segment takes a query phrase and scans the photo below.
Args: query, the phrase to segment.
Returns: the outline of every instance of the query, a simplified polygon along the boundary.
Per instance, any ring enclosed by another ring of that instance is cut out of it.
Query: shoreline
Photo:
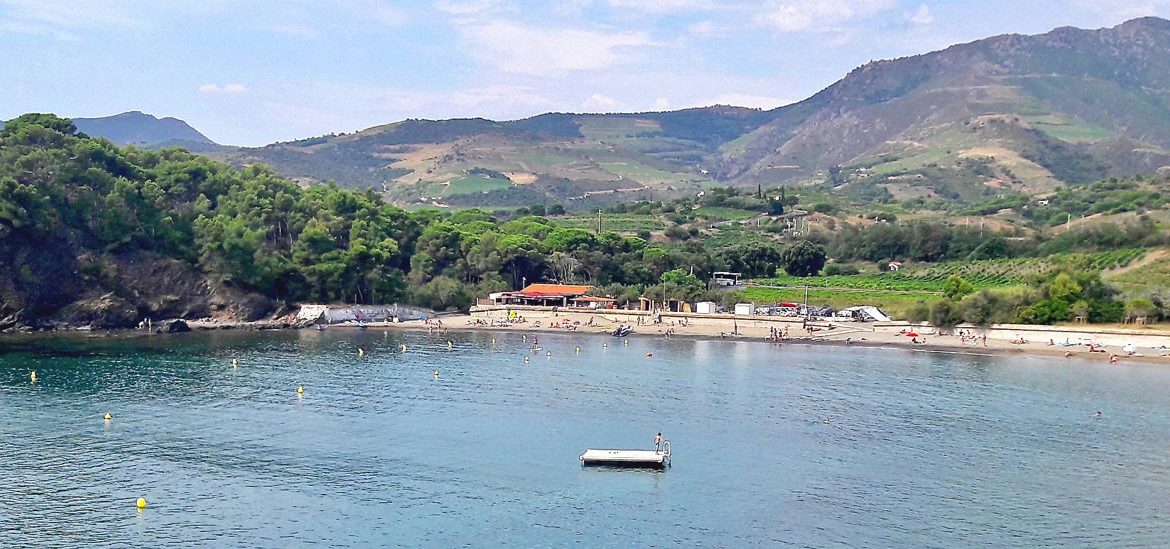
[[[817,335],[792,335],[792,326],[788,326],[791,337],[777,341],[768,340],[769,327],[753,326],[735,326],[742,319],[732,319],[728,325],[721,326],[717,323],[725,319],[703,319],[707,321],[686,326],[664,324],[636,325],[628,337],[749,342],[777,345],[855,347],[970,356],[1042,356],[1108,362],[1111,355],[1118,355],[1118,365],[1127,363],[1170,364],[1170,357],[1151,353],[1127,356],[1119,346],[1103,346],[1106,352],[1089,352],[1084,344],[1073,348],[1033,342],[1018,344],[988,339],[985,345],[962,344],[956,335],[931,335],[925,343],[911,343],[904,335],[875,331],[868,325],[837,325],[834,329],[812,333]],[[442,317],[442,330],[460,332],[531,332],[612,336],[612,328],[624,322],[606,319],[611,324],[588,326],[582,318],[604,317],[606,312],[544,312],[524,311],[528,322],[492,326],[473,322],[486,318],[475,313]],[[424,321],[414,320],[397,323],[367,323],[366,328],[373,329],[438,332],[438,324],[428,324]],[[567,318],[572,329],[551,326],[546,321],[555,319],[562,324]],[[360,329],[356,324],[334,324],[326,329]],[[800,320],[769,320],[764,323],[786,322],[800,328]],[[739,334],[729,333],[721,328],[738,328]],[[743,324],[758,324],[758,321],[744,319]],[[667,329],[673,330],[668,338]]]
[[[801,319],[778,317],[745,317],[665,314],[659,324],[636,324],[638,318],[649,322],[651,316],[644,311],[527,309],[517,311],[524,322],[504,323],[505,310],[474,310],[470,313],[440,315],[433,319],[366,323],[365,327],[373,329],[435,332],[439,329],[461,332],[487,332],[506,331],[601,335],[612,337],[613,328],[623,324],[634,327],[629,337],[753,342],[777,345],[858,347],[968,356],[1031,356],[1060,357],[1109,362],[1111,356],[1117,355],[1118,363],[1170,364],[1170,349],[1142,347],[1136,355],[1125,355],[1121,345],[1098,345],[1105,351],[1089,352],[1086,345],[1065,346],[1036,342],[1014,343],[1000,339],[969,338],[967,344],[956,335],[941,335],[925,332],[920,343],[913,343],[904,333],[892,332],[893,328],[912,325],[905,323],[866,323],[815,321],[807,323],[814,331],[803,331]],[[314,329],[314,325],[295,321],[291,315],[265,320],[230,322],[185,321],[191,332],[251,332]],[[147,332],[140,329],[108,330],[75,330],[0,333],[0,341],[8,337],[33,339],[65,336],[86,339],[173,335],[165,332]],[[328,329],[361,329],[354,323],[327,324]],[[790,336],[777,341],[770,339],[773,329]],[[1166,347],[1170,348],[1170,335],[1145,334],[1145,337],[1164,337]],[[1060,331],[1061,327],[1032,327],[1036,330],[1050,329]],[[1108,328],[1098,332],[1088,329],[1090,333],[1107,334]],[[919,330],[934,330],[929,328],[913,327]]]

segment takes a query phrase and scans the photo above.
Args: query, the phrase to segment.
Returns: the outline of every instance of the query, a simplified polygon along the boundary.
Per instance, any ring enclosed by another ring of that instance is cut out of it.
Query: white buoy
[[[296,391],[298,395],[303,395],[304,391],[303,386],[299,385],[298,386]]]
[[[453,342],[452,340],[448,340],[447,343],[447,345],[449,349],[453,347]]]
[[[403,344],[402,346],[401,344],[401,351],[404,353],[406,353],[408,348],[407,349],[407,345]]]
[[[435,379],[439,379],[440,375],[438,370],[434,370],[433,373],[433,375]]]
[[[30,381],[34,384],[37,380],[37,376],[35,371],[30,372]]]
[[[237,358],[233,358],[232,361],[232,367],[234,368],[238,367],[238,360]]]

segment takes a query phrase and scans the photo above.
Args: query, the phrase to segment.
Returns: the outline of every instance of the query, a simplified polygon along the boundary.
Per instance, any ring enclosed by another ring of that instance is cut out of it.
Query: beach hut
[[[696,305],[696,312],[700,314],[715,314],[717,310],[717,305],[713,302],[697,302]]]
[[[751,303],[739,303],[734,305],[734,314],[744,316],[750,316],[755,314],[755,305]]]

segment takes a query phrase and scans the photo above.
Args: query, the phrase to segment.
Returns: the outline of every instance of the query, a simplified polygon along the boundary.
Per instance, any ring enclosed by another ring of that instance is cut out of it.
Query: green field
[[[1065,265],[1089,270],[1104,271],[1125,266],[1148,253],[1143,249],[1123,249],[1093,254],[1064,254],[1043,258],[1029,258],[908,265],[895,272],[872,273],[852,275],[803,277],[785,276],[754,280],[756,284],[775,286],[868,290],[875,293],[888,292],[906,293],[920,297],[936,296],[942,292],[947,279],[953,275],[958,275],[972,284],[977,290],[1018,286],[1026,284],[1031,277],[1043,274]],[[1146,268],[1128,275],[1135,283],[1141,281]],[[1166,264],[1166,278],[1170,283],[1170,264]]]
[[[709,207],[702,207],[692,212],[697,216],[713,219],[728,220],[742,220],[747,219],[759,214],[759,212],[726,207]]]
[[[1164,251],[1160,251],[1157,258],[1139,268],[1108,277],[1108,281],[1128,295],[1141,296],[1160,295],[1166,288],[1170,288],[1170,255]]]
[[[602,227],[604,231],[613,231],[623,233],[635,233],[641,231],[661,231],[665,229],[665,223],[652,215],[634,214],[604,214],[602,218]],[[597,226],[597,215],[581,215],[579,216],[567,216],[552,218],[551,221],[560,226],[570,228],[579,228],[595,230]]]

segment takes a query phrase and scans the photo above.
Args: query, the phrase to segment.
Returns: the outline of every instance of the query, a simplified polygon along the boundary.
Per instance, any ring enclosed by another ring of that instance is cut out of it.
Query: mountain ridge
[[[306,185],[333,180],[343,186],[375,189],[401,204],[514,206],[558,202],[581,209],[624,201],[695,192],[712,185],[814,185],[875,200],[983,200],[1007,191],[1041,193],[1102,178],[1151,173],[1170,164],[1170,21],[1148,16],[1098,30],[1060,27],[1038,35],[1002,34],[916,55],[865,63],[805,100],[771,110],[716,105],[673,111],[595,114],[551,112],[517,120],[497,121],[476,117],[436,120],[410,118],[346,134],[333,134],[248,148],[205,145],[200,151],[236,165],[263,163]]]

